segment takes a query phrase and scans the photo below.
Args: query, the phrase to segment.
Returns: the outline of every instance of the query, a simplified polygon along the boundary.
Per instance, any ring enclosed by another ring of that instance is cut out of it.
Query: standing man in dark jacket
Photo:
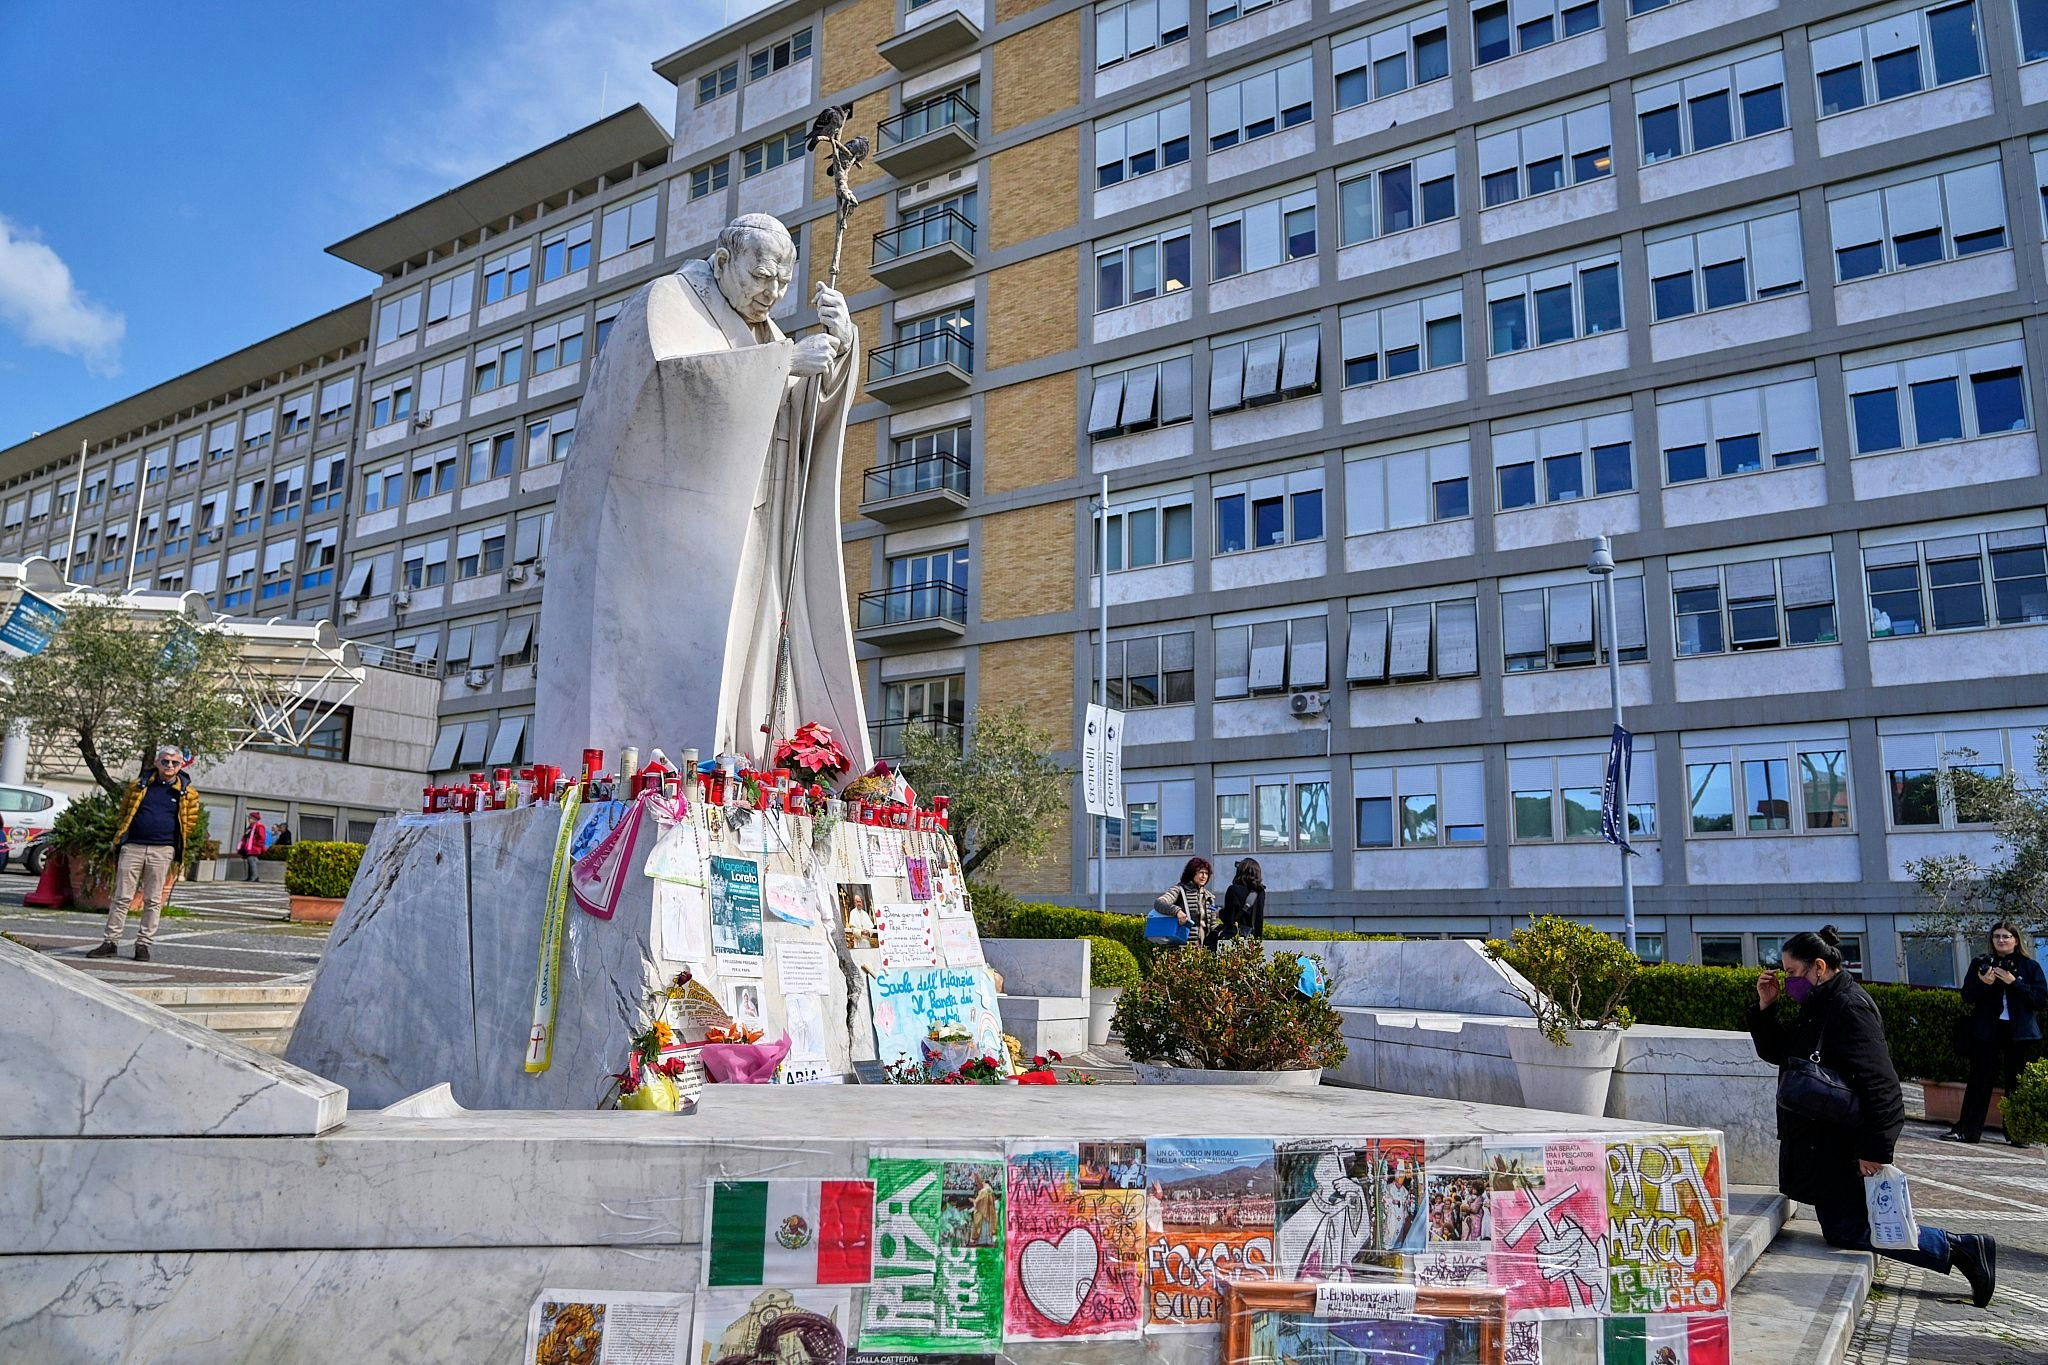
[[[1942,1136],[1947,1140],[1974,1144],[1980,1142],[1994,1085],[2011,1094],[2019,1073],[2038,1051],[2042,1033],[2037,1013],[2048,1004],[2048,979],[2027,950],[2016,924],[2004,920],[1993,926],[1988,939],[1991,951],[1972,960],[1962,985],[1962,998],[1974,1007],[1969,1023],[1971,1067],[1957,1125]]]
[[[1843,972],[1838,935],[1831,926],[1788,938],[1781,951],[1786,993],[1799,1008],[1797,1020],[1786,1021],[1780,1008],[1780,984],[1768,969],[1757,980],[1757,1003],[1747,1014],[1758,1057],[1781,1068],[1793,1057],[1811,1057],[1841,1077],[1858,1100],[1859,1112],[1848,1125],[1827,1124],[1779,1106],[1780,1190],[1790,1199],[1811,1204],[1829,1246],[1872,1251],[1863,1180],[1891,1162],[1904,1122],[1903,1098],[1875,1003],[1855,980]],[[1995,1289],[1996,1240],[1980,1233],[1956,1235],[1924,1223],[1916,1250],[1876,1250],[1881,1255],[1945,1275],[1959,1269],[1969,1281],[1975,1306],[1986,1307]]]
[[[168,744],[157,749],[151,774],[128,785],[120,806],[114,838],[118,854],[112,897],[102,943],[86,955],[95,959],[115,956],[123,925],[138,888],[144,896],[144,910],[134,949],[135,961],[151,961],[151,948],[173,869],[185,865],[185,850],[200,817],[200,797],[184,770],[184,754]]]

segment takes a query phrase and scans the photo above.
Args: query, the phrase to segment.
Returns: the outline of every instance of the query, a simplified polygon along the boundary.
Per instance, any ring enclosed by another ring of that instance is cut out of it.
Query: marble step
[[[1828,1248],[1810,1214],[1789,1222],[1748,1270],[1731,1301],[1733,1365],[1782,1365],[1791,1360],[1803,1365],[1842,1365],[1873,1278],[1873,1260],[1869,1254]]]
[[[1792,1206],[1786,1198],[1770,1187],[1738,1185],[1729,1189],[1727,1199],[1729,1224],[1727,1282],[1732,1290],[1758,1262],[1786,1224]]]
[[[308,982],[124,986],[131,996],[161,1007],[189,1021],[229,1037],[257,1051],[281,1056],[303,1007],[310,986]]]

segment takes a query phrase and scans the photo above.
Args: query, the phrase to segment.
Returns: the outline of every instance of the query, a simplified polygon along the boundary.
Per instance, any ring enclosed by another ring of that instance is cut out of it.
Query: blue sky
[[[649,63],[762,4],[763,0],[354,0],[336,5],[147,0],[8,0],[0,38],[0,368],[0,449],[370,292],[374,276],[324,254],[326,245],[629,103],[645,103],[665,127],[673,123],[673,91]]]

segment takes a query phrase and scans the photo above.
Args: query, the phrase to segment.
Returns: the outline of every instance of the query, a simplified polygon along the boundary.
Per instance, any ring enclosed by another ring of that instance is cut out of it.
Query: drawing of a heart
[[[1056,1243],[1041,1239],[1028,1242],[1021,1255],[1020,1276],[1027,1301],[1046,1318],[1063,1326],[1070,1326],[1095,1282],[1099,1264],[1099,1247],[1094,1237],[1084,1228],[1074,1227]]]

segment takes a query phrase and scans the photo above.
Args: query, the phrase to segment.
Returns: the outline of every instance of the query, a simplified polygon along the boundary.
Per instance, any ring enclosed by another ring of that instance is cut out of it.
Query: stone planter
[[[1958,1082],[1923,1082],[1925,1116],[1928,1121],[1953,1125],[1959,1121],[1966,1085]],[[1987,1127],[2003,1129],[2002,1103],[2004,1096],[2002,1089],[1994,1088],[1991,1093],[1990,1102],[1985,1121]]]
[[[1322,1067],[1274,1071],[1248,1071],[1179,1067],[1137,1062],[1133,1066],[1138,1084],[1218,1085],[1272,1088],[1315,1088],[1321,1083]]]
[[[195,882],[212,882],[218,880],[217,860],[207,859],[199,859],[194,862],[187,876],[187,880]]]
[[[1604,1115],[1621,1039],[1621,1030],[1567,1030],[1568,1043],[1561,1048],[1548,1041],[1537,1028],[1532,1026],[1507,1029],[1509,1051],[1520,1081],[1524,1107],[1598,1117]]]
[[[1113,1014],[1124,988],[1118,987],[1091,987],[1088,1040],[1091,1047],[1104,1045],[1110,1040]]]
[[[336,921],[345,902],[343,898],[337,898],[295,895],[289,896],[290,904],[289,919],[294,922],[331,924]]]

